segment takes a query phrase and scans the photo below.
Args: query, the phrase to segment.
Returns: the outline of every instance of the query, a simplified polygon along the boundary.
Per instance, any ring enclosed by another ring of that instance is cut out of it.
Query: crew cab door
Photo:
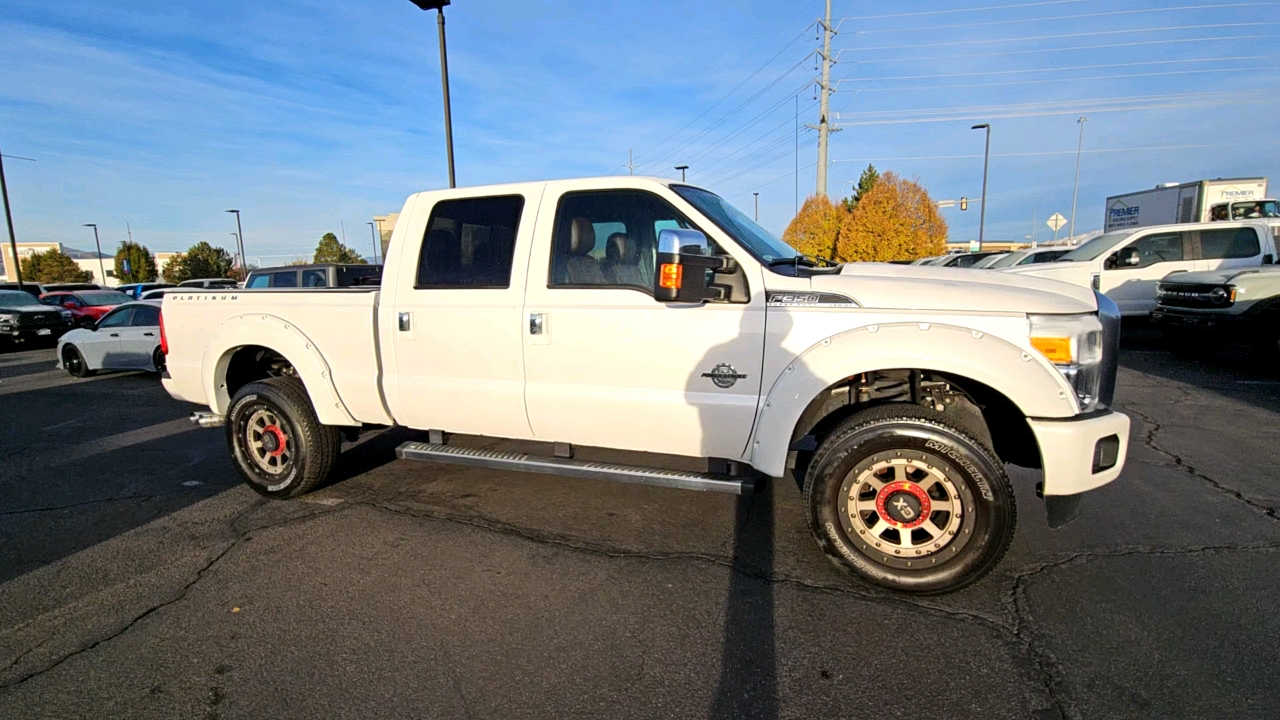
[[[703,220],[693,224],[669,199],[641,189],[607,189],[566,192],[550,188],[543,199],[529,275],[526,305],[522,319],[528,416],[535,436],[541,440],[700,457],[740,458],[746,449],[760,393],[765,320],[764,293],[757,266],[740,258],[752,294],[738,303],[662,303],[653,298],[657,234],[665,228],[696,228],[712,237]]]
[[[418,200],[404,223],[413,230],[397,237],[393,275],[384,285],[395,296],[383,299],[380,339],[388,366],[384,370],[384,393],[395,420],[410,427],[513,438],[531,437],[523,401],[522,310],[529,244],[542,185],[535,185],[527,192],[510,192],[494,195],[455,195],[433,202]]]
[[[1099,281],[1099,290],[1114,301],[1123,315],[1144,315],[1155,308],[1156,283],[1171,272],[1196,270],[1193,243],[1193,233],[1182,231],[1157,231],[1141,234],[1130,240],[1104,259]]]

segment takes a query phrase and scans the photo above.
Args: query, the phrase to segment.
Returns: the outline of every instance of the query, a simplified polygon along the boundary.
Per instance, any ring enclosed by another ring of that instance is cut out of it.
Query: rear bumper
[[[1046,497],[1076,495],[1102,486],[1116,479],[1122,470],[1126,459],[1129,439],[1130,419],[1125,415],[1111,410],[1075,418],[1061,420],[1027,419],[1037,440],[1043,463],[1043,493]]]

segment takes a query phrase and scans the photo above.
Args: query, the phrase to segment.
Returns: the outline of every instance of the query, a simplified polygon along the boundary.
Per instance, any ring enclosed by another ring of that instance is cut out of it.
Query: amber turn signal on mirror
[[[680,289],[682,285],[683,266],[679,264],[665,263],[660,266],[659,274],[660,272],[659,286],[663,288],[672,289]]]

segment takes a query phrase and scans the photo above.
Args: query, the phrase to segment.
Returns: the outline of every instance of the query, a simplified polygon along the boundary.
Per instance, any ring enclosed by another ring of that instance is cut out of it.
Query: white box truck
[[[1266,177],[1203,180],[1180,184],[1172,183],[1160,184],[1153,189],[1107,197],[1103,231],[1172,224],[1265,218],[1280,218],[1280,204],[1267,196],[1268,182]]]

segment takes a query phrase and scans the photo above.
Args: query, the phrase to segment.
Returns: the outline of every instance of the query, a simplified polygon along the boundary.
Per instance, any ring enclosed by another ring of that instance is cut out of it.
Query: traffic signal
[[[967,197],[962,197],[960,200],[960,211],[966,211],[968,207],[968,201]]]

